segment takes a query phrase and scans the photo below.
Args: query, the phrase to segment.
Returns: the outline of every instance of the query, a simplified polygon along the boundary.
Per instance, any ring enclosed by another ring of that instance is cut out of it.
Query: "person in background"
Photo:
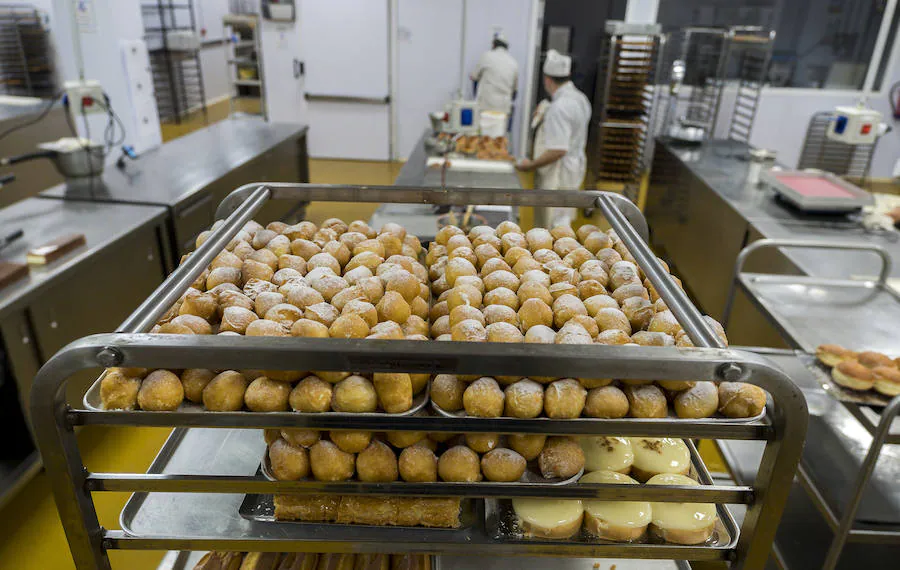
[[[552,98],[549,105],[543,100],[536,110],[533,124],[535,128],[533,160],[525,159],[516,165],[519,171],[536,171],[535,189],[579,190],[586,171],[586,159],[585,150],[592,107],[587,97],[575,87],[571,80],[571,58],[551,49],[547,52],[543,70],[543,85]],[[535,226],[548,228],[560,225],[570,225],[575,217],[575,208],[535,208]]]
[[[492,49],[482,54],[474,71],[470,74],[470,78],[477,83],[476,99],[481,111],[489,110],[504,113],[510,116],[512,108],[512,102],[516,95],[518,76],[518,62],[508,53],[508,41],[502,32],[496,32],[493,38]]]

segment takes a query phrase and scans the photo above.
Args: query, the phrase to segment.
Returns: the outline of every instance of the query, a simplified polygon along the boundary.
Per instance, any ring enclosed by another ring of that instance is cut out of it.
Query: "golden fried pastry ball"
[[[272,474],[277,480],[287,481],[304,479],[309,475],[310,465],[308,451],[303,447],[292,445],[283,439],[279,438],[270,445],[268,449],[269,462]]]
[[[457,258],[449,259],[446,265],[444,277],[446,278],[447,285],[452,288],[455,284],[458,277],[465,276],[477,276],[478,272],[474,265],[469,260],[458,257]]]
[[[576,287],[579,298],[584,300],[597,295],[606,295],[608,290],[598,281],[591,279],[588,280],[582,279]]]
[[[204,389],[215,376],[214,371],[203,369],[185,369],[181,375],[181,381],[184,389],[185,397],[190,401],[196,403],[202,403],[202,394]]]
[[[484,320],[487,325],[486,330],[488,333],[488,341],[492,341],[491,336],[491,332],[490,325],[497,323],[504,323],[512,325],[515,329],[517,333],[519,332],[518,325],[519,325],[517,311],[505,305],[489,305],[483,309]],[[523,341],[521,339],[517,342]],[[521,333],[518,335],[521,337]]]
[[[640,297],[649,300],[649,293],[643,285],[639,283],[628,283],[613,290],[611,296],[621,305],[628,297]]]
[[[399,324],[406,322],[412,313],[409,305],[401,295],[395,291],[387,291],[376,305],[376,309],[380,321],[392,321]]]
[[[270,309],[280,304],[284,304],[286,300],[285,296],[281,293],[277,291],[265,291],[259,293],[255,298],[253,309],[257,315],[261,315],[264,317]]]
[[[329,336],[332,338],[342,338],[346,339],[357,338],[365,338],[369,333],[370,328],[366,321],[360,316],[356,314],[346,314],[338,317],[329,328]]]
[[[360,413],[376,412],[378,405],[378,395],[372,382],[362,376],[352,375],[337,383],[334,387],[331,406],[333,410],[337,412]]]
[[[375,373],[373,382],[378,398],[379,403],[386,413],[401,413],[407,411],[412,408],[412,400],[413,396],[412,383],[409,373]]]
[[[584,237],[583,242],[585,248],[595,255],[600,251],[606,249],[611,249],[612,243],[608,235],[603,232],[595,231]]]
[[[706,418],[712,416],[717,410],[719,406],[718,387],[712,382],[697,382],[695,385],[677,393],[673,401],[673,406],[678,417],[685,418]]]
[[[433,379],[430,394],[431,399],[433,403],[443,410],[449,412],[455,412],[464,408],[463,395],[467,387],[467,384],[454,375],[446,374],[439,374]]]
[[[449,316],[449,311],[450,309],[446,300],[445,301],[435,302],[431,307],[429,311],[429,319],[432,323],[442,316]]]
[[[453,253],[456,249],[467,248],[471,249],[472,245],[469,239],[465,235],[459,234],[450,237],[447,242],[445,246],[449,255]]]
[[[620,309],[608,308],[605,307],[598,310],[595,316],[595,320],[601,332],[613,329],[622,331],[627,334],[631,334],[632,330],[630,322],[625,314]]]
[[[360,287],[355,285],[352,285],[342,290],[331,298],[330,302],[337,310],[342,312],[345,305],[352,300],[363,300],[367,301],[367,298]]]
[[[254,248],[258,250],[265,247],[268,243],[279,234],[277,232],[263,228],[256,231],[253,235],[251,243]]]
[[[505,269],[509,269],[509,265],[504,261],[497,248],[488,243],[483,243],[474,247],[474,252],[476,256],[478,267],[482,268],[482,273],[487,266],[491,259],[496,259],[503,262],[503,266],[498,268]]]
[[[369,328],[373,327],[378,324],[378,315],[376,307],[371,303],[362,299],[354,299],[345,304],[341,313],[342,316],[356,315],[362,318]]]
[[[718,385],[719,412],[730,418],[745,418],[759,415],[765,407],[766,401],[765,391],[757,386],[751,384],[736,382],[723,382]]]
[[[592,338],[585,328],[570,320],[557,332],[554,341],[557,344],[592,344]]]
[[[538,457],[544,448],[547,439],[547,435],[537,434],[511,434],[507,436],[509,447],[524,457],[526,461],[530,461]]]
[[[336,241],[338,237],[338,233],[328,228],[321,228],[313,235],[312,239],[315,243],[321,247],[324,247],[325,244],[331,241]]]
[[[309,280],[310,286],[321,294],[324,300],[330,302],[338,294],[350,286],[343,278],[336,275],[323,275],[323,276]]]
[[[554,262],[558,262],[563,259],[555,252],[551,249],[540,249],[534,252],[532,256],[536,262],[542,265]]]
[[[301,309],[305,309],[311,306],[325,302],[323,295],[311,287],[300,284],[289,284],[281,287],[279,292],[283,293],[285,297],[285,301]]]
[[[315,255],[321,252],[321,247],[309,240],[301,238],[292,240],[290,246],[292,254],[302,258],[307,261]]]
[[[259,319],[249,323],[245,330],[245,336],[288,336],[288,329],[281,323],[276,321],[264,319]]]
[[[481,270],[480,274],[482,278],[487,276],[496,271],[506,271],[511,273],[512,269],[504,259],[497,254],[497,256],[486,259],[481,265]],[[489,248],[491,246],[484,246]]]
[[[309,451],[310,466],[314,478],[319,481],[344,481],[352,478],[355,471],[355,456],[340,450],[334,443],[326,440],[320,440],[311,447]]]
[[[593,388],[588,391],[583,412],[584,416],[598,418],[623,418],[628,414],[629,408],[629,402],[623,391],[616,386],[608,385],[603,387]]]
[[[603,262],[609,271],[614,264],[623,260],[623,259],[619,252],[611,247],[609,248],[602,248],[595,253],[595,257],[599,260]]]
[[[106,371],[100,386],[101,400],[104,409],[113,410],[131,410],[135,409],[138,399],[138,394],[141,387],[141,382],[140,378],[126,376],[121,370],[111,369]]]
[[[254,302],[248,297],[241,292],[237,291],[219,289],[217,293],[219,317],[221,320],[224,315],[225,310],[230,307],[237,307],[248,310],[253,311],[254,307]]]
[[[179,334],[190,334],[205,335],[212,334],[212,330],[210,324],[203,318],[193,315],[178,315],[169,322],[162,326],[162,333],[168,332],[165,328],[170,325],[175,329],[181,331]],[[188,329],[190,332],[183,330]]]
[[[612,289],[616,289],[626,284],[633,283],[641,284],[640,273],[637,267],[634,263],[627,261],[618,261],[611,265],[609,273],[610,279],[609,284]]]
[[[631,337],[623,331],[616,329],[609,329],[611,330],[602,331],[594,338],[594,342],[598,344],[609,345],[625,345],[631,343]]]
[[[582,329],[592,338],[598,335],[600,331],[599,327],[594,319],[588,315],[574,315],[566,324],[576,325]]]
[[[653,306],[649,301],[640,297],[631,297],[624,300],[621,309],[628,319],[633,330],[645,330],[650,325],[655,313]]]
[[[505,401],[504,415],[508,417],[523,418],[534,418],[539,416],[543,410],[544,402],[544,387],[539,383],[527,378],[524,378],[506,387],[504,391]]]
[[[654,314],[649,323],[648,330],[652,332],[659,332],[668,334],[674,337],[682,328],[672,312],[668,310]]]
[[[584,262],[579,268],[579,273],[583,280],[595,280],[605,287],[609,285],[609,278],[606,267],[602,261],[593,259]]]
[[[484,325],[484,317],[482,312],[479,308],[468,305],[459,305],[450,310],[449,317],[449,322],[451,329],[461,322],[469,319],[478,321],[480,324]]]
[[[264,281],[270,281],[274,273],[273,269],[268,265],[249,258],[243,262],[241,270],[242,282],[244,284],[255,278]]]
[[[495,232],[499,238],[508,233],[516,233],[521,234],[523,233],[519,225],[514,222],[510,221],[504,221],[497,225]]]
[[[667,416],[668,412],[667,401],[661,389],[653,384],[642,384],[640,385],[624,385],[624,391],[629,402],[629,413],[630,417],[641,418],[662,418]]]
[[[285,428],[280,431],[280,436],[286,441],[292,445],[307,448],[307,449],[311,447],[321,439],[321,432],[315,430],[295,428]]]
[[[417,315],[411,315],[402,326],[403,331],[406,336],[423,336],[427,338],[430,328],[427,322]]]
[[[387,275],[385,282],[385,290],[389,292],[391,291],[399,293],[408,304],[419,295],[419,281],[413,274],[405,270],[399,271],[394,271]]]
[[[553,237],[555,241],[563,238],[576,238],[576,234],[574,230],[568,225],[559,225],[554,227],[550,231]]]
[[[521,278],[533,271],[542,271],[542,266],[540,262],[528,256],[521,256],[512,267],[512,272]]]
[[[291,385],[285,382],[276,381],[264,376],[261,376],[252,381],[247,388],[244,395],[244,400],[245,404],[249,410],[257,412],[263,412],[286,411],[288,408],[288,403],[291,390]]]
[[[324,245],[322,249],[322,254],[326,254],[337,260],[341,267],[342,266],[346,265],[349,261],[351,257],[351,251],[346,244],[337,241],[329,242]]]
[[[384,340],[402,340],[404,336],[402,327],[393,321],[386,321],[376,325],[369,330],[369,335],[365,338],[372,338]]]
[[[553,436],[547,438],[545,445],[538,458],[538,462],[541,473],[544,478],[571,478],[584,468],[585,458],[582,448],[574,438],[568,437]]]
[[[587,310],[582,302],[578,297],[568,294],[562,295],[553,302],[552,308],[554,319],[554,323],[557,328],[560,328],[573,317],[577,315],[587,315]]]
[[[666,333],[645,331],[638,331],[631,336],[631,342],[632,342],[641,346],[674,346],[674,338]]]
[[[353,232],[358,232],[370,238],[376,237],[377,233],[364,221],[360,220],[356,220],[351,222],[348,226],[348,231]]]
[[[552,326],[553,322],[553,310],[543,301],[536,298],[530,298],[522,302],[518,312],[521,329],[526,332],[532,327],[537,325]]]
[[[573,237],[562,237],[554,242],[553,249],[561,258],[566,256],[571,252],[581,247],[581,244]]]
[[[244,394],[248,386],[248,382],[244,375],[235,371],[224,371],[216,376],[207,384],[202,393],[202,400],[205,408],[212,411],[237,411],[242,409],[244,401]]]
[[[183,297],[179,310],[179,315],[194,315],[208,321],[217,315],[218,309],[218,304],[216,298],[212,295],[208,293],[203,293],[190,287]]]
[[[303,379],[294,387],[289,396],[289,404],[294,411],[309,413],[322,413],[330,410],[333,393],[333,389],[331,384],[322,380],[313,374]]]
[[[231,251],[223,250],[213,260],[210,264],[209,267],[210,272],[220,267],[231,267],[239,270],[242,266],[243,260]]]
[[[513,247],[518,247],[527,248],[527,241],[524,236],[524,235],[516,233],[508,233],[500,236],[501,244],[501,249],[504,253]]]
[[[513,247],[503,252],[503,259],[513,268],[519,260],[525,258],[532,259],[532,254],[528,249],[521,247]]]
[[[459,285],[449,290],[445,301],[449,311],[461,306],[468,306],[477,309],[481,307],[483,298],[482,293],[475,287],[471,285]]]
[[[594,259],[593,254],[583,247],[579,247],[569,253],[563,258],[563,262],[565,263],[574,269],[579,270],[580,275],[580,269],[585,263]]]
[[[521,284],[517,292],[519,304],[519,309],[528,299],[534,299],[540,301],[548,306],[552,304],[553,298],[547,286],[542,283],[534,281],[529,281]]]
[[[272,251],[267,249],[261,249],[254,252],[248,256],[248,260],[256,261],[268,265],[274,272],[278,267],[278,262],[277,264],[278,255]]]
[[[435,236],[435,243],[444,246],[446,246],[450,238],[457,235],[464,235],[464,232],[458,226],[448,225],[439,229]]]
[[[486,291],[484,287],[484,283],[480,277],[472,275],[463,275],[458,277],[455,283],[455,286],[460,286],[464,285],[471,286],[479,290],[479,291],[483,296]]]
[[[329,330],[327,326],[320,322],[309,319],[300,319],[291,326],[291,335],[296,337],[315,338],[329,338]]]
[[[268,446],[281,437],[280,430],[267,428],[263,430],[265,443]]]
[[[179,407],[184,398],[184,391],[182,383],[178,376],[168,370],[156,370],[147,375],[141,383],[137,396],[137,402],[141,409],[151,411],[173,411]]]
[[[505,322],[496,322],[488,325],[485,329],[488,342],[519,343],[524,342],[524,336],[516,325]]]
[[[338,310],[329,303],[325,302],[307,306],[303,314],[303,319],[312,320],[320,323],[327,327],[331,326],[339,315]]]
[[[471,319],[466,319],[453,326],[450,331],[452,340],[460,342],[485,342],[487,338],[487,334],[483,325],[479,320]],[[434,326],[431,332],[435,332]]]
[[[386,444],[377,440],[372,440],[369,444],[356,458],[356,469],[358,480],[365,482],[391,482],[398,480],[398,462],[394,451]]]
[[[467,415],[478,417],[499,417],[503,415],[505,396],[499,385],[495,379],[488,377],[482,377],[475,381],[466,388],[463,395],[463,404],[466,411]]]
[[[517,311],[519,307],[519,300],[517,294],[511,290],[504,287],[498,287],[486,293],[483,298],[484,305],[488,306],[493,305],[502,305],[510,308],[514,311]]]
[[[555,381],[548,385],[544,393],[544,411],[548,417],[557,419],[579,418],[584,407],[587,391],[577,380],[568,378]]]
[[[581,277],[578,271],[568,266],[562,262],[553,262],[546,266],[550,267],[549,274],[552,283],[569,283],[577,286],[581,279]]]
[[[393,446],[401,449],[412,446],[426,439],[427,435],[427,432],[411,431],[392,431],[385,434],[389,443]]]
[[[525,343],[548,344],[554,344],[556,333],[553,329],[545,325],[537,325],[530,328],[525,335]]]
[[[478,453],[485,453],[497,447],[500,442],[500,435],[495,433],[468,433],[464,435],[464,439],[467,446]]]
[[[657,381],[656,383],[661,387],[668,392],[678,392],[695,386],[698,383],[694,381]]]
[[[351,253],[353,257],[366,253],[375,255],[382,258],[385,258],[385,249],[383,243],[377,239],[371,238],[362,241],[356,244],[352,250]],[[374,270],[373,266],[368,268]]]
[[[369,278],[374,276],[374,274],[368,267],[360,265],[353,269],[348,271],[345,271],[343,275],[344,279],[351,285],[356,285],[363,279]]]
[[[431,326],[431,331],[432,337],[436,338],[443,335],[450,335],[450,326],[449,315],[445,315],[434,320]]]
[[[423,445],[415,445],[405,448],[400,454],[398,464],[400,477],[407,482],[437,482],[438,460],[433,451]]]
[[[550,232],[546,229],[542,228],[534,228],[526,232],[525,236],[528,247],[529,250],[533,252],[542,249],[548,249],[552,248],[554,239]]]
[[[518,290],[520,283],[519,278],[512,272],[504,270],[499,270],[491,273],[483,278],[484,286],[487,291],[502,287],[514,291]]]
[[[374,273],[379,265],[381,265],[384,261],[383,257],[371,251],[362,251],[362,252],[355,254],[343,269],[348,272],[358,267],[365,267]]]
[[[438,473],[442,481],[451,482],[478,482],[481,478],[481,473],[479,456],[472,450],[465,446],[457,445],[444,452],[440,457],[438,463]]]
[[[550,292],[554,302],[560,297],[564,295],[578,296],[578,288],[570,283],[556,283],[551,285],[548,289]]]
[[[609,295],[602,294],[593,296],[585,300],[584,303],[589,315],[596,317],[597,313],[602,309],[606,308],[619,309],[619,303]]]
[[[526,466],[526,461],[524,457],[518,453],[508,448],[495,448],[484,455],[481,459],[481,469],[485,478],[489,481],[500,482],[511,482],[518,481],[524,473]]]
[[[264,319],[279,323],[285,330],[289,330],[294,322],[303,317],[303,312],[295,306],[288,303],[281,303],[269,309],[265,314]]]

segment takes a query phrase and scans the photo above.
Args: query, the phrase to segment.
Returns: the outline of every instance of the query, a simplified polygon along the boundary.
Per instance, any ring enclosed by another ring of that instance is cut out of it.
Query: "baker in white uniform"
[[[571,58],[551,49],[547,52],[543,70],[544,87],[552,98],[548,106],[544,101],[538,108],[532,125],[536,124],[533,159],[521,161],[516,167],[523,172],[536,170],[535,189],[577,190],[581,187],[586,170],[585,150],[589,123],[592,109],[588,98],[571,83]],[[575,217],[575,208],[535,208],[535,227],[552,227],[571,224]]]
[[[516,94],[518,77],[518,62],[508,53],[508,41],[501,31],[493,36],[492,49],[482,54],[474,70],[470,75],[471,80],[478,81],[476,99],[482,112],[486,110],[501,112],[510,115],[512,107],[512,102]]]

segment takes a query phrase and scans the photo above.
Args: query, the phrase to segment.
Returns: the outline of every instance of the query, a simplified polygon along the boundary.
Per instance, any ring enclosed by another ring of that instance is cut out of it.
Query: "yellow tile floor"
[[[66,570],[74,568],[62,525],[59,519],[46,475],[41,472],[0,512],[0,570]],[[86,465],[93,471],[144,472],[169,434],[166,428],[111,428],[89,427],[79,433]],[[397,163],[329,160],[310,160],[311,181],[318,183],[334,183],[388,185],[392,184],[402,165]],[[337,217],[347,220],[369,218],[378,205],[351,203],[316,203],[308,208],[308,219],[317,223],[329,217]],[[114,569],[149,570],[156,568],[164,553],[159,552],[111,551],[110,556]],[[96,493],[94,499],[100,522],[107,528],[118,528],[118,516],[128,497],[128,493]],[[205,126],[202,114],[178,125],[163,125],[164,140],[169,140]],[[701,442],[701,453],[712,471],[724,471],[724,464],[712,442]],[[209,122],[227,118],[227,103],[209,107]],[[531,227],[532,213],[523,207],[522,226]],[[531,187],[529,177],[523,177],[523,185]],[[581,217],[576,225],[589,222]]]

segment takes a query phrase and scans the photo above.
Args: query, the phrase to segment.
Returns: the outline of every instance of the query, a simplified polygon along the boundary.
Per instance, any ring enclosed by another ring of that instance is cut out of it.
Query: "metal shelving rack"
[[[642,174],[647,170],[652,151],[652,137],[651,127],[654,123],[659,90],[657,86],[664,44],[664,38],[658,25],[632,24],[621,22],[608,22],[601,54],[597,83],[594,96],[592,169],[598,181],[634,184],[639,182]],[[636,203],[638,196],[627,196]]]
[[[738,254],[723,316],[723,324],[727,326],[738,286],[781,333],[784,338],[797,344],[796,348],[808,355],[813,354],[819,344],[831,343],[864,347],[868,350],[896,351],[896,336],[872,326],[878,322],[900,323],[900,296],[886,283],[891,271],[890,253],[878,246],[810,241],[763,239],[748,245]],[[849,500],[839,515],[837,504],[829,504],[822,490],[817,487],[816,478],[802,461],[798,468],[800,482],[834,533],[822,570],[833,570],[839,561],[844,545],[849,542],[880,543],[900,540],[900,526],[864,524],[857,521],[857,511],[873,475],[883,445],[900,445],[900,431],[895,420],[900,414],[900,396],[896,396],[880,413],[870,407],[842,400],[841,404],[852,414],[872,437],[853,485]],[[876,281],[843,280],[789,275],[745,273],[743,268],[749,256],[756,251],[768,248],[797,248],[869,252],[882,258],[882,268]],[[816,332],[816,324],[825,320],[842,322],[846,337],[834,338],[834,327],[829,328],[830,338],[820,338]]]
[[[497,189],[430,189],[253,183],[231,193],[218,208],[217,217],[226,221],[114,333],[87,337],[65,347],[44,366],[35,379],[31,403],[34,428],[77,568],[109,568],[108,549],[275,551],[430,552],[503,556],[523,555],[729,561],[735,569],[763,569],[803,446],[808,417],[804,396],[783,372],[762,356],[726,348],[646,245],[647,224],[635,205],[616,193],[584,191],[511,192]],[[695,349],[640,347],[504,344],[503,349],[480,343],[160,335],[144,335],[239,230],[270,199],[313,201],[418,203],[458,206],[477,204],[600,209],[695,344]],[[767,390],[772,400],[763,420],[713,419],[534,419],[375,415],[182,411],[166,412],[99,411],[66,406],[66,382],[75,371],[101,366],[237,369],[302,369],[592,377],[600,370],[614,378],[697,379],[751,382]],[[701,486],[658,486],[455,483],[389,483],[274,481],[236,471],[227,459],[216,467],[201,453],[178,453],[180,439],[230,429],[300,427],[316,429],[401,430],[464,433],[474,432],[654,436],[765,441],[756,482],[745,486],[715,486],[700,469]],[[238,504],[240,494],[283,492],[510,498],[525,496],[712,503],[748,505],[742,526],[729,543],[716,546],[637,543],[509,542],[490,537],[481,520],[460,539],[458,534],[393,528],[331,527],[328,532],[309,532],[297,523],[248,523],[228,503]],[[95,473],[85,469],[73,427],[81,425],[178,426],[148,473]],[[147,516],[139,534],[101,528],[92,501],[93,492],[137,492],[143,499],[189,493],[159,516]],[[208,505],[199,512],[180,505]],[[224,472],[210,475],[213,466]]]
[[[41,14],[32,4],[0,4],[0,92],[12,95],[39,97],[52,97],[55,93],[56,88],[53,71],[48,32],[45,28]]]
[[[230,40],[231,48],[227,59],[228,75],[231,84],[229,104],[231,116],[235,114],[235,101],[239,99],[259,99],[259,113],[251,113],[266,117],[265,94],[265,81],[262,64],[262,47],[260,39],[260,18],[258,14],[236,13],[223,16],[223,25],[226,29],[225,37]],[[253,69],[255,77],[241,79],[240,74],[241,69]],[[231,28],[231,34],[227,33],[227,28]],[[241,113],[248,114],[243,109]]]
[[[205,90],[199,53],[199,49],[176,49],[170,45],[168,33],[173,32],[190,32],[197,33],[193,0],[158,0],[141,4],[145,25],[145,37],[151,45],[149,51],[154,84],[154,90],[161,121],[173,121],[178,125],[190,114],[197,111],[202,112],[206,124],[209,120],[207,111]],[[179,23],[187,18],[187,24]]]
[[[729,28],[726,37],[726,44],[728,51],[725,56],[725,65],[734,66],[734,70],[726,68],[726,78],[735,76],[737,89],[728,132],[728,139],[744,142],[749,142],[762,90],[765,80],[775,40],[775,31],[755,26],[737,26]]]

